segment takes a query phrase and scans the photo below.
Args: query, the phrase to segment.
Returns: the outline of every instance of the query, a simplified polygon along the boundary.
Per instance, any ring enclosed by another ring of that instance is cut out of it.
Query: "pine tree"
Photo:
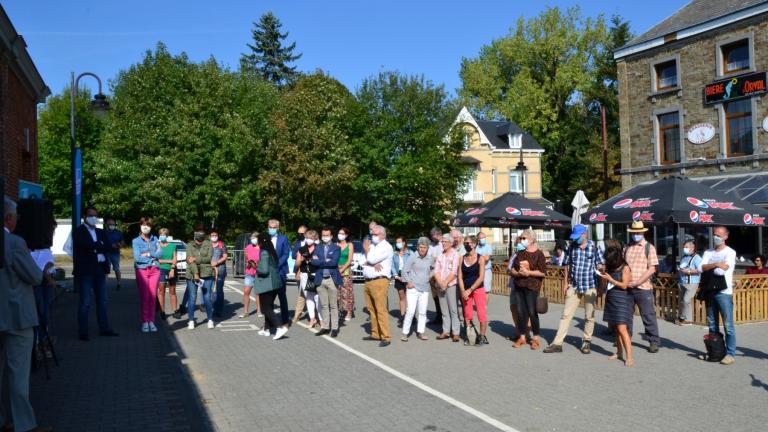
[[[270,12],[266,12],[260,19],[258,23],[254,22],[254,27],[252,31],[253,45],[247,44],[251,52],[250,54],[241,54],[241,69],[257,73],[265,79],[278,85],[282,85],[293,80],[298,74],[295,67],[288,64],[299,59],[302,54],[293,55],[296,44],[295,42],[287,46],[282,46],[282,41],[288,36],[288,32],[280,33],[282,22]]]

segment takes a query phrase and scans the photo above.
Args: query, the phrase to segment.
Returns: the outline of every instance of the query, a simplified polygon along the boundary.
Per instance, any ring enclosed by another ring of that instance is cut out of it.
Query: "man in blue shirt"
[[[341,250],[339,246],[333,242],[332,232],[330,228],[324,228],[321,233],[321,244],[315,248],[311,263],[316,267],[315,280],[314,280],[319,297],[322,311],[321,315],[326,318],[323,322],[323,328],[315,335],[320,336],[329,333],[333,337],[337,337],[339,326],[338,297],[338,287],[343,284],[343,279],[340,274],[338,266]]]
[[[116,280],[117,282],[116,289],[119,290],[121,286],[120,255],[120,250],[124,245],[124,240],[123,233],[116,228],[116,223],[114,219],[108,218],[106,221],[106,232],[108,244],[110,245],[110,251],[107,255],[107,258],[115,274]]]
[[[566,255],[565,262],[565,279],[563,285],[563,289],[565,293],[565,304],[563,313],[561,317],[557,334],[551,345],[544,349],[543,353],[557,353],[562,352],[562,345],[571,322],[582,299],[584,299],[585,317],[584,335],[581,350],[582,354],[589,354],[591,350],[591,340],[594,329],[594,318],[595,302],[597,298],[596,269],[602,267],[604,260],[602,253],[594,242],[588,239],[589,232],[587,227],[579,224],[573,227],[571,237],[572,243]]]

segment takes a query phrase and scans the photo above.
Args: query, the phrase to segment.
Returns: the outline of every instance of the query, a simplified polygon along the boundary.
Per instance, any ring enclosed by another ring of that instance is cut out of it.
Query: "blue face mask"
[[[576,241],[577,245],[580,245],[584,243],[585,242],[585,238],[580,236]]]
[[[529,241],[527,239],[523,239],[522,241],[521,239],[520,245],[523,246],[524,249],[528,247],[529,245]]]
[[[487,243],[487,239],[485,238],[483,238],[479,240],[480,245],[485,246]]]
[[[516,250],[519,252],[524,251],[526,248],[527,247],[523,245],[522,242],[516,245]]]
[[[167,236],[163,235],[160,235],[159,237],[159,241],[162,242],[166,242],[167,240]]]
[[[400,250],[403,248],[404,244],[401,242],[397,242],[396,244],[396,248],[399,250]]]
[[[278,231],[276,228],[268,228],[268,232],[270,236],[276,236]]]

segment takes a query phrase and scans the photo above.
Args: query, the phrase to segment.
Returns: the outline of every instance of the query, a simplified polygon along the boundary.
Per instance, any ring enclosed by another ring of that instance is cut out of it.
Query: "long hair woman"
[[[623,246],[618,240],[610,239],[606,241],[606,249],[604,255],[606,268],[599,275],[608,282],[608,289],[606,294],[603,318],[615,332],[617,336],[616,341],[617,352],[608,358],[623,360],[625,365],[629,367],[633,365],[632,346],[627,326],[632,319],[634,305],[633,300],[627,289],[628,285],[631,280],[631,271],[624,258]]]
[[[343,284],[339,289],[339,310],[345,312],[344,322],[349,321],[354,315],[354,297],[353,282],[351,272],[351,266],[353,262],[353,257],[355,252],[354,245],[350,240],[349,230],[343,227],[338,230],[337,238],[339,246],[341,250],[339,261],[339,270],[343,279]]]

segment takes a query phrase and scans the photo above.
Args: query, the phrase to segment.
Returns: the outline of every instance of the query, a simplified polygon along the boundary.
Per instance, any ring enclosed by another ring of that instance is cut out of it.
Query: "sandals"
[[[450,337],[449,334],[445,333],[442,333],[436,337],[437,340],[441,340],[448,339]]]
[[[526,340],[524,336],[521,336],[518,340],[514,342],[513,347],[515,348],[519,348],[525,345],[526,344]]]
[[[409,337],[404,335],[399,339],[403,342],[407,342],[409,338],[407,338]]]
[[[429,339],[427,336],[422,333],[417,333],[417,339],[424,341],[425,341]]]

